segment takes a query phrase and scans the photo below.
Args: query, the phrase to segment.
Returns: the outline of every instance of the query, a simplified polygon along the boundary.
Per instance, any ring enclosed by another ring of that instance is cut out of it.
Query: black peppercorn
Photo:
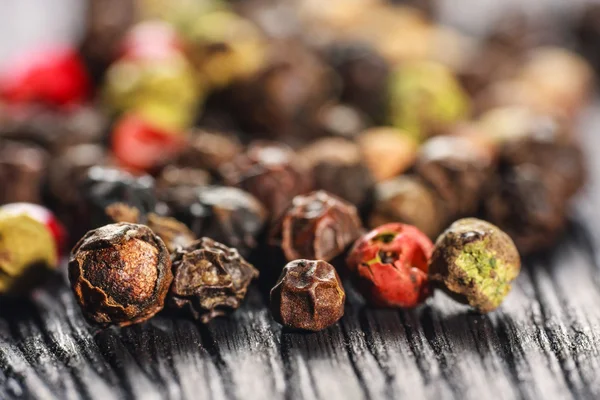
[[[0,204],[4,204],[16,202],[40,203],[42,184],[44,180],[49,159],[47,152],[38,146],[31,144],[23,143],[7,140],[0,140],[0,185],[2,188],[0,191]]]
[[[208,238],[203,238],[186,247],[177,249],[173,256],[173,262],[174,280],[169,293],[169,303],[172,307],[187,309],[194,317],[205,323],[218,316],[226,315],[239,307],[245,296],[251,281],[258,276],[258,271],[241,257],[237,251],[213,240]]]
[[[305,195],[295,197],[291,207],[286,211],[273,234],[275,241],[279,243],[288,261],[301,258],[326,260],[330,261],[340,254],[362,234],[362,226],[356,208],[350,204],[324,191],[318,191]]]
[[[85,317],[91,322],[104,327],[110,325],[124,326],[142,322],[152,317],[163,308],[165,298],[173,278],[169,253],[163,241],[146,226],[126,223],[119,223],[105,226],[88,232],[77,244],[72,251],[69,263],[69,277],[73,291]]]
[[[527,254],[543,249],[554,243],[566,225],[566,201],[563,191],[563,182],[557,177],[546,173],[533,164],[523,164],[516,166],[503,168],[488,184],[484,201],[483,214],[485,218],[505,231],[514,241],[520,252]]]
[[[125,171],[116,168],[102,167],[92,167],[87,171],[87,175],[80,187],[84,202],[85,215],[90,227],[94,228],[112,222],[106,214],[106,207],[114,203],[124,203],[139,210],[142,216],[155,210],[156,202],[154,191],[154,179],[148,175],[136,177]]]
[[[278,218],[290,204],[294,196],[309,192],[312,186],[312,178],[295,153],[288,147],[280,143],[264,141],[258,141],[250,144],[246,152],[238,156],[232,162],[222,166],[221,172],[227,184],[240,187],[253,195],[269,210],[271,219]]]
[[[286,265],[277,283],[271,291],[271,310],[275,320],[286,327],[311,331],[320,331],[336,323],[344,315],[345,292],[340,279],[335,269],[327,262],[320,260],[295,260]]]
[[[362,43],[339,43],[332,46],[327,52],[329,62],[340,76],[342,87],[340,95],[340,100],[356,107],[370,117],[374,123],[384,123],[390,70],[386,60],[378,52]]]
[[[445,213],[447,217],[452,219],[459,216],[474,215],[477,211],[484,187],[491,173],[492,160],[489,155],[467,138],[448,136],[440,136],[427,140],[420,149],[414,169],[419,177],[433,188],[443,203],[446,209]]]
[[[157,196],[160,198],[168,197],[170,192],[171,191],[183,187],[191,189],[209,185],[211,181],[211,176],[206,170],[190,167],[178,167],[173,165],[169,165],[164,168],[156,180],[156,184]]]
[[[360,208],[366,205],[371,198],[374,184],[374,179],[362,159],[360,148],[356,143],[342,138],[323,138],[304,148],[298,153],[307,162],[307,166],[312,168],[315,189],[321,189],[336,195]]]
[[[187,188],[173,189],[164,200],[168,210],[167,214],[186,224],[197,237],[208,236],[219,242],[237,249],[245,258],[258,245],[258,237],[262,231],[267,219],[267,212],[260,202],[252,195],[238,188],[218,186],[208,186],[194,190]]]

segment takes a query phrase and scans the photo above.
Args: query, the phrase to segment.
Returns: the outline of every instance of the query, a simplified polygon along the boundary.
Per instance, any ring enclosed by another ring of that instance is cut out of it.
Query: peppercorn
[[[83,103],[90,93],[90,83],[83,63],[76,51],[67,47],[47,47],[31,52],[22,54],[4,68],[0,77],[0,96],[6,101],[13,104],[31,104],[40,103],[53,107],[68,107]]]
[[[419,140],[442,133],[450,126],[468,117],[470,106],[468,97],[450,70],[441,64],[425,61],[406,63],[393,72],[390,85],[390,120],[395,127],[405,130]]]
[[[383,123],[385,118],[385,108],[387,100],[387,91],[390,69],[385,59],[374,49],[361,43],[336,43],[327,51],[329,62],[338,74],[342,82],[340,97],[342,101],[356,107],[367,115],[376,123]]]
[[[268,52],[268,43],[260,30],[250,21],[235,13],[222,9],[204,12],[194,18],[184,29],[184,36],[187,40],[188,54],[192,61],[201,81],[206,82],[212,90],[225,87],[233,82],[250,77],[257,73],[267,60]]]
[[[469,305],[482,313],[490,312],[498,307],[511,289],[511,282],[518,276],[520,269],[520,257],[515,245],[508,235],[493,224],[474,218],[467,218],[456,221],[436,240],[435,247],[430,263],[429,277],[453,297],[459,301]]]
[[[539,112],[558,117],[575,118],[589,99],[593,85],[593,72],[589,64],[578,55],[566,49],[555,47],[540,47],[531,51],[521,69],[518,79],[525,82],[530,92],[529,101],[526,105]]]
[[[169,293],[169,303],[172,307],[189,311],[195,319],[200,319],[204,324],[216,317],[228,314],[239,307],[245,296],[251,281],[259,275],[258,271],[239,254],[236,249],[231,248],[205,237],[184,248],[177,249],[173,256],[173,262],[174,280]]]
[[[320,108],[333,95],[331,72],[318,57],[298,42],[283,41],[272,44],[274,59],[253,78],[239,82],[230,88],[230,103],[245,130],[256,133],[268,138],[307,140],[319,133],[313,126],[314,117]]]
[[[44,281],[58,265],[58,245],[52,234],[51,229],[43,222],[37,220],[25,212],[7,209],[0,207],[0,295],[24,295]]]
[[[314,179],[314,189],[321,189],[331,193],[351,203],[359,208],[364,207],[371,199],[374,182],[370,172],[362,160],[360,148],[356,143],[342,138],[323,138],[304,148],[299,153],[306,163],[307,167],[311,168]]]
[[[42,184],[45,178],[45,173],[49,159],[47,152],[41,148],[35,145],[6,140],[0,140],[0,184],[3,188],[0,192],[0,204],[16,202],[23,202],[40,203]]]
[[[369,124],[367,118],[356,108],[340,103],[331,102],[322,106],[318,111],[316,117],[316,129],[323,132],[322,136],[331,136],[342,137],[350,139],[355,139]]]
[[[581,13],[576,20],[573,28],[577,42],[578,48],[590,63],[595,70],[597,75],[600,70],[600,53],[598,50],[596,45],[600,39],[600,4],[592,3],[594,2],[585,4]]]
[[[227,185],[237,186],[247,191],[253,195],[269,210],[271,219],[275,219],[282,215],[293,199],[297,195],[309,192],[312,186],[312,178],[296,154],[288,147],[280,143],[264,141],[257,141],[250,144],[245,153],[239,155],[233,161],[222,166],[220,171]]]
[[[348,203],[324,191],[317,191],[306,195],[299,195],[294,198],[291,206],[284,214],[272,235],[273,242],[278,243],[288,261],[301,258],[329,261],[339,255],[355,240],[362,234],[362,225],[355,207]]]
[[[178,154],[185,145],[184,141],[177,132],[172,132],[162,129],[157,128],[139,116],[133,114],[129,114],[117,121],[112,134],[111,143],[112,152],[120,164],[124,167],[136,171],[140,171],[151,172]]]
[[[520,252],[528,254],[547,248],[555,242],[566,226],[566,201],[563,182],[559,177],[546,173],[540,167],[527,163],[520,165],[503,167],[489,183],[483,205],[483,216],[488,220],[503,229],[514,241]]]
[[[166,296],[173,278],[168,250],[162,240],[144,225],[125,223],[118,223],[104,226],[88,232],[76,245],[72,251],[68,266],[70,282],[77,301],[81,308],[85,318],[92,323],[105,327],[111,325],[125,326],[146,321],[160,311],[163,307]]]
[[[174,165],[167,165],[161,172],[156,181],[157,195],[159,197],[168,197],[171,191],[181,187],[193,189],[209,185],[211,182],[211,175],[206,171],[201,169],[190,167],[178,167]]]
[[[150,213],[147,217],[147,226],[153,230],[164,242],[170,253],[174,252],[179,248],[187,247],[196,240],[196,237],[185,224],[173,218],[166,217],[162,217],[154,213]]]
[[[429,186],[416,176],[410,175],[403,175],[387,181],[381,182],[376,185],[373,209],[368,220],[369,227],[373,229],[385,224],[396,222],[400,222],[414,226],[431,238],[436,238],[443,228],[442,224],[446,221],[445,209],[437,195]]]
[[[484,187],[490,175],[492,163],[489,154],[466,138],[451,136],[441,136],[427,140],[420,149],[414,169],[419,177],[433,188],[446,208],[445,215],[451,218],[458,216],[474,215],[477,211],[478,206],[483,194]]]
[[[357,287],[368,303],[380,307],[416,307],[432,294],[427,276],[429,259],[433,250],[433,244],[423,233],[413,226],[397,223],[389,223],[381,226],[371,231],[357,240],[354,244],[347,258],[347,266]]]
[[[53,239],[55,249],[56,249],[57,258],[61,257],[66,248],[67,240],[67,233],[64,227],[50,210],[40,205],[22,202],[3,205],[0,209],[0,213],[5,216],[12,215],[25,215],[44,225],[51,235]]]
[[[184,187],[175,188],[163,199],[168,208],[167,214],[186,224],[197,237],[208,236],[219,242],[237,249],[242,256],[247,257],[258,244],[258,238],[262,231],[267,219],[267,211],[259,201],[252,195],[238,188],[218,186],[208,186],[197,189],[192,189]]]
[[[357,137],[357,141],[363,153],[364,161],[377,182],[392,178],[407,170],[414,162],[416,158],[418,147],[418,143],[405,132],[391,127],[378,127],[368,129],[362,133]]]
[[[335,324],[344,315],[345,292],[340,279],[334,267],[325,261],[321,260],[301,260],[291,261],[285,266],[277,283],[270,292],[271,311],[275,320],[287,328],[298,329],[310,331],[320,331]]]
[[[506,139],[500,148],[499,161],[500,169],[510,166],[529,164],[538,166],[543,173],[556,177],[562,183],[564,195],[567,198],[575,194],[583,185],[585,181],[586,173],[581,148],[574,140],[564,126],[554,119],[549,117],[538,117],[531,122],[528,130],[521,135]]]
[[[204,130],[197,130],[192,132],[186,149],[184,149],[177,159],[177,164],[181,166],[190,167],[208,170],[212,172],[217,172],[222,165],[233,160],[239,154],[243,151],[243,147],[237,138],[222,133]]]
[[[194,121],[204,96],[203,89],[197,80],[192,66],[181,51],[175,45],[165,44],[159,39],[146,39],[149,43],[126,45],[124,55],[110,66],[106,74],[104,93],[104,103],[115,113],[132,112],[158,129],[176,132],[182,131],[190,127]],[[147,31],[142,29],[141,36]]]
[[[0,137],[16,141],[33,143],[40,146],[52,154],[59,154],[71,146],[89,143],[100,143],[103,139],[106,132],[108,122],[103,113],[97,109],[85,106],[80,106],[59,112],[45,107],[31,105],[26,107],[8,107],[4,109],[0,108]]]
[[[113,203],[123,203],[136,208],[144,215],[154,210],[156,205],[156,200],[154,194],[154,181],[148,174],[136,177],[120,169],[105,167],[93,167],[88,170],[85,178],[80,187],[80,192],[83,197],[81,225],[96,228],[112,222],[105,212],[106,207]]]
[[[80,50],[86,62],[88,69],[91,73],[94,81],[100,82],[103,75],[110,62],[117,58],[120,44],[127,31],[134,21],[135,11],[135,0],[92,0],[88,4],[85,27],[85,34]]]

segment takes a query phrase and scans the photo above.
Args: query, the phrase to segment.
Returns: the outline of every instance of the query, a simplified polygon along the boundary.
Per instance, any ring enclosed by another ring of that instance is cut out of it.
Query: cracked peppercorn
[[[285,266],[277,283],[270,292],[271,309],[274,319],[285,327],[310,331],[319,331],[335,324],[344,315],[345,292],[340,279],[334,267],[325,261],[321,260],[307,260],[301,259],[290,262]]]
[[[518,275],[520,271],[520,257],[515,245],[508,235],[493,224],[474,218],[465,218],[455,222],[437,239],[429,268],[429,278],[458,301],[468,304],[479,312],[484,313],[494,310],[499,306],[511,289],[511,283]]]
[[[92,323],[105,327],[111,325],[125,326],[142,322],[152,317],[162,309],[168,290],[173,278],[168,250],[163,241],[146,226],[128,223],[118,223],[104,226],[89,232],[78,242],[72,251],[68,266],[69,278],[72,289],[86,319]]]
[[[288,261],[301,258],[331,260],[342,253],[362,232],[362,225],[355,207],[348,203],[324,191],[316,191],[309,194],[297,196],[293,199],[292,205],[285,214],[272,235],[275,242],[279,242],[284,254]]]
[[[391,223],[380,226],[368,233],[356,241],[347,259],[347,266],[357,287],[367,302],[375,306],[384,307],[413,307],[423,302],[431,293],[427,276],[429,259],[433,249],[433,244],[423,233],[413,226],[397,223]]]
[[[230,248],[209,238],[204,237],[184,248],[177,249],[173,256],[173,265],[174,279],[169,294],[169,303],[171,307],[188,310],[194,318],[206,323],[216,317],[228,314],[238,308],[245,297],[251,281],[259,275],[258,271],[253,266],[240,256],[236,249]]]

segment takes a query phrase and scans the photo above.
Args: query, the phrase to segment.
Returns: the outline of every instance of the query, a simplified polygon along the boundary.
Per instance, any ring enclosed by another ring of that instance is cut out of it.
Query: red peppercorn
[[[136,115],[131,114],[122,118],[117,124],[114,129],[112,139],[112,149],[115,156],[122,165],[127,168],[140,171],[147,171],[167,160],[179,152],[184,144],[183,138],[177,134],[156,128]]]
[[[24,54],[17,58],[0,76],[0,96],[10,103],[24,103],[41,102],[49,105],[64,106],[82,103],[88,97],[90,90],[90,81],[82,61],[76,52],[70,48],[52,47],[31,53]]]
[[[433,244],[423,233],[413,226],[397,223],[389,223],[381,226],[373,230],[356,241],[347,259],[347,264],[359,290],[368,302],[376,306],[389,307],[413,307],[423,302],[431,294],[427,275],[428,265],[433,249]]]
[[[0,212],[4,215],[17,215],[24,214],[38,222],[46,226],[53,238],[57,249],[57,256],[60,257],[66,248],[67,238],[67,234],[65,229],[51,211],[39,205],[28,203],[13,203],[0,206]]]

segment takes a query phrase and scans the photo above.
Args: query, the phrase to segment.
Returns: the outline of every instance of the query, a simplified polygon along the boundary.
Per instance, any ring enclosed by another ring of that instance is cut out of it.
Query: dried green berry
[[[495,226],[487,222],[473,218],[465,218],[455,222],[443,233],[438,237],[430,263],[429,274],[430,279],[435,282],[454,298],[460,302],[467,303],[478,311],[484,313],[491,311],[497,308],[511,289],[511,282],[518,276],[520,269],[520,257],[515,245],[508,235]]]

